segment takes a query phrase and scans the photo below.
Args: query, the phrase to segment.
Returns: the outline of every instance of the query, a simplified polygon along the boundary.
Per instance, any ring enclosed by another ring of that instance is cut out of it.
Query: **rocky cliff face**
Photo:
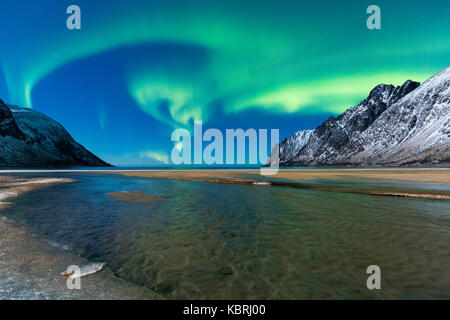
[[[60,124],[40,113],[33,110],[5,104],[1,99],[0,102],[0,167],[40,167],[63,166],[97,166],[101,167],[110,165],[104,162],[75,141],[70,135]]]
[[[314,166],[329,165],[384,165],[433,164],[450,162],[450,66],[422,84],[408,80],[402,86],[396,87],[389,85],[379,85],[372,90],[367,98],[358,105],[346,111],[336,118],[331,117],[311,133],[308,142],[300,147],[296,146],[288,146],[284,141],[280,146],[280,164],[301,166],[306,165]]]

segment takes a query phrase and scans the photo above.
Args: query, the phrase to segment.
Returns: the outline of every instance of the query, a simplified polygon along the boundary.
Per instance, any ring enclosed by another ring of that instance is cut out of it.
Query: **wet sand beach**
[[[83,266],[91,262],[67,251],[62,248],[35,237],[25,228],[15,226],[13,222],[1,216],[1,210],[8,206],[14,205],[13,202],[4,203],[0,205],[0,299],[14,300],[19,299],[41,299],[45,300],[74,299],[88,300],[99,299],[162,299],[159,295],[143,287],[128,282],[114,276],[111,270],[105,268],[100,272],[94,275],[81,278],[81,290],[68,290],[66,283],[68,278],[59,274],[71,265]],[[67,183],[73,181],[69,179],[14,179],[7,177],[0,177],[3,183],[0,192],[3,198],[12,201],[21,194],[38,188],[57,183]]]
[[[128,282],[114,276],[110,270],[105,268],[99,273],[81,279],[81,290],[68,290],[66,284],[68,278],[59,274],[71,265],[85,265],[91,263],[85,259],[58,248],[54,248],[49,244],[32,236],[27,230],[15,227],[7,221],[0,219],[0,299],[34,299],[51,300],[78,299],[82,300],[105,299],[162,299],[159,295],[147,289]]]
[[[300,170],[280,170],[276,175],[268,176],[261,176],[259,170],[183,170],[161,171],[128,171],[120,173],[127,176],[194,181],[199,181],[215,183],[231,183],[240,184],[269,185],[279,187],[287,187],[320,191],[351,193],[384,196],[390,196],[446,200],[450,200],[450,192],[445,191],[441,192],[418,190],[399,190],[353,187],[335,187],[317,183],[305,183],[303,182],[314,180],[324,180],[335,181],[345,179],[356,179],[389,180],[424,183],[450,183],[450,169],[315,169],[311,170],[305,169]]]
[[[276,175],[266,177],[287,179],[297,181],[301,181],[319,179],[340,179],[344,177],[349,177],[377,179],[384,179],[408,181],[425,182],[450,183],[450,169],[388,169],[385,168],[381,169],[280,169]],[[206,179],[230,179],[234,180],[253,177],[261,177],[259,169],[251,170],[212,170],[140,170],[130,171],[130,170],[119,172],[128,176],[172,179],[198,181],[202,181]],[[108,172],[115,173],[113,170]]]

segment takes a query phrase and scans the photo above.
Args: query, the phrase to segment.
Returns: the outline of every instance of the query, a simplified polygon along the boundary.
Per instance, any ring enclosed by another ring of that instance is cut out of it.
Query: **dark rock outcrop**
[[[25,135],[21,132],[16,123],[12,115],[12,113],[10,109],[4,104],[4,103],[0,98],[0,136],[4,137],[9,136],[19,140],[25,140]]]

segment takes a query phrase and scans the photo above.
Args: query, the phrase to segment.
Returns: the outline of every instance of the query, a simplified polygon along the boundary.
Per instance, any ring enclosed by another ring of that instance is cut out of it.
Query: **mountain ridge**
[[[310,133],[308,141],[299,147],[286,143],[302,131],[298,131],[280,143],[280,166],[378,166],[426,165],[433,164],[450,163],[450,66],[426,80],[421,86],[418,82],[408,80],[400,86],[387,85],[383,84],[377,86],[370,91],[369,96],[360,103],[336,117],[330,117]],[[292,157],[294,148],[298,149]]]
[[[74,140],[64,127],[54,120],[37,111],[8,104],[5,104],[0,98],[0,167],[57,167],[68,166],[111,167],[111,165],[105,162],[86,149],[80,144]]]

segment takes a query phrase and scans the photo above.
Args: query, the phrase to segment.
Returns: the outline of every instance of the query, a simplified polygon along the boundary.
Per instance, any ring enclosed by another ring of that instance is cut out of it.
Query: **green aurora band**
[[[31,107],[33,88],[45,77],[68,63],[123,46],[157,43],[178,43],[202,48],[207,54],[206,61],[193,73],[187,73],[183,67],[179,70],[130,65],[127,75],[128,92],[142,110],[158,120],[171,126],[187,126],[191,120],[208,120],[212,101],[221,101],[224,114],[231,114],[255,108],[272,113],[298,114],[327,112],[338,114],[362,100],[375,85],[386,82],[398,85],[408,79],[422,81],[446,66],[442,61],[450,61],[450,27],[448,4],[444,1],[429,2],[425,1],[378,1],[382,11],[382,30],[368,30],[365,24],[368,16],[365,10],[370,3],[365,1],[305,3],[298,1],[163,1],[116,1],[77,1],[82,10],[82,31],[70,31],[65,28],[65,9],[71,2],[45,0],[33,10],[27,10],[28,0],[13,4],[8,0],[1,6],[9,6],[19,18],[7,20],[3,9],[0,19],[8,22],[7,29],[30,30],[19,35],[20,41],[15,41],[6,34],[3,43],[9,46],[8,51],[2,50],[1,61],[11,99],[15,103]],[[170,99],[169,116],[159,113],[157,102],[162,99]],[[56,8],[50,12],[44,8],[50,5]]]

